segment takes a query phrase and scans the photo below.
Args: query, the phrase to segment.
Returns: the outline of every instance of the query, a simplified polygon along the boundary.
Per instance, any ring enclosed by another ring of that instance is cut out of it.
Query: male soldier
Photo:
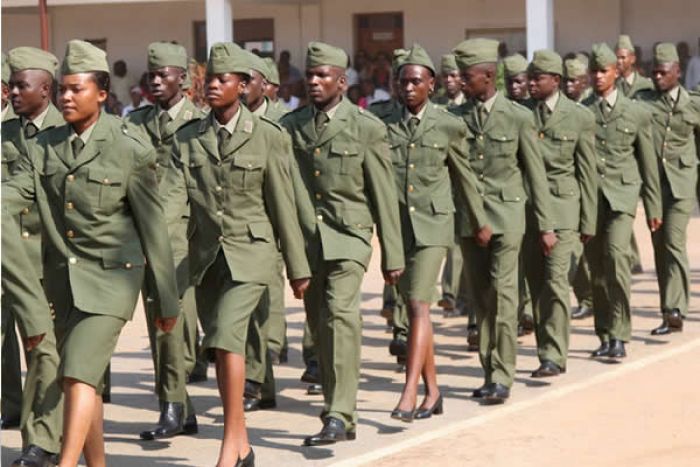
[[[382,271],[386,282],[395,285],[404,267],[397,199],[395,191],[386,128],[379,119],[351,104],[343,95],[346,84],[345,70],[349,59],[343,50],[320,42],[311,42],[308,48],[306,62],[306,84],[311,104],[286,115],[280,122],[289,130],[304,186],[298,190],[297,198],[306,197],[314,208],[313,215],[302,215],[302,227],[307,237],[308,255],[313,274],[310,286],[304,298],[308,323],[317,347],[324,398],[323,428],[319,433],[306,438],[304,444],[310,446],[320,445],[355,439],[361,344],[360,287],[372,251],[371,244],[373,224],[377,224],[382,253]]]
[[[440,105],[446,106],[448,109],[462,105],[465,101],[465,97],[462,88],[462,84],[455,58],[453,54],[444,54],[441,59],[441,72],[440,77],[445,93],[433,101]]]
[[[552,203],[549,207],[558,241],[549,256],[544,256],[537,246],[537,231],[534,216],[529,212],[524,245],[525,271],[532,295],[538,353],[541,366],[532,373],[533,377],[555,377],[566,370],[569,341],[569,272],[571,268],[571,259],[578,244],[587,242],[595,232],[597,191],[596,186],[596,159],[594,145],[594,117],[588,110],[565,97],[560,91],[563,69],[561,56],[550,50],[537,50],[528,69],[531,107],[534,112],[540,152],[543,156]]]
[[[655,233],[661,226],[661,203],[657,163],[655,159],[649,113],[642,105],[631,101],[616,88],[615,83],[618,73],[615,54],[605,43],[593,45],[590,66],[594,83],[595,95],[583,102],[596,116],[596,151],[598,158],[598,217],[595,237],[586,245],[585,252],[591,271],[594,304],[595,330],[601,342],[601,346],[592,353],[593,357],[621,358],[626,356],[624,343],[631,338],[630,297],[631,266],[629,259],[629,246],[640,193],[643,201],[650,230]]]
[[[271,356],[268,350],[268,336],[271,330],[276,334],[284,336],[286,327],[284,297],[284,262],[281,253],[278,259],[275,280],[267,288],[250,321],[246,349],[246,380],[244,394],[244,411],[252,411],[275,407],[275,384]],[[263,116],[276,123],[286,112],[276,105],[265,95],[269,74],[269,67],[263,59],[252,53],[243,51],[250,63],[250,78],[246,87],[245,104],[254,116]]]
[[[6,56],[3,52],[2,57],[2,80],[1,117],[2,123],[16,117],[11,105],[9,105],[9,80],[11,72]]]
[[[154,317],[158,316],[160,304],[147,280],[144,285],[146,320],[155,372],[155,389],[159,399],[160,415],[157,427],[141,432],[140,437],[146,440],[168,438],[182,433],[187,434],[197,433],[197,423],[193,407],[186,389],[186,377],[193,369],[196,358],[192,358],[190,368],[186,368],[184,353],[186,345],[191,355],[197,355],[197,313],[189,271],[187,233],[189,207],[184,203],[179,223],[174,229],[171,241],[176,269],[179,293],[183,304],[182,317],[170,333],[161,332],[155,325]],[[156,175],[163,191],[162,181],[169,163],[174,135],[179,128],[201,117],[201,113],[184,95],[182,89],[188,64],[186,51],[182,46],[165,42],[154,42],[148,46],[148,84],[156,103],[135,110],[126,117],[127,121],[141,128],[156,150]]]
[[[538,150],[533,116],[529,110],[505,98],[496,88],[498,41],[487,39],[470,39],[460,43],[454,50],[469,100],[455,111],[466,120],[469,130],[467,137],[470,148],[470,163],[478,178],[478,190],[483,199],[489,226],[478,230],[465,216],[461,220],[460,232],[462,236],[463,253],[474,289],[480,340],[479,351],[481,363],[485,373],[485,384],[472,394],[478,398],[484,398],[486,403],[502,403],[508,398],[515,373],[518,281],[518,258],[525,229],[525,202],[527,197],[524,184],[529,184],[543,252],[547,257],[557,242],[552,222],[546,213],[551,203],[543,160]],[[458,211],[467,207],[458,206]]]
[[[593,315],[593,299],[590,278],[590,271],[584,254],[584,243],[576,244],[572,257],[571,267],[569,278],[578,303],[577,307],[571,314],[571,319],[581,320]],[[580,103],[589,97],[593,92],[590,86],[590,79],[587,65],[577,56],[564,60],[564,80],[563,93],[574,102]]]
[[[688,311],[690,280],[690,274],[686,247],[688,222],[694,209],[697,181],[697,169],[700,150],[696,145],[700,138],[700,96],[691,96],[680,84],[679,56],[674,45],[670,43],[660,43],[654,48],[654,66],[652,75],[656,89],[639,95],[641,99],[651,107],[654,141],[660,174],[663,215],[663,226],[652,234],[655,263],[660,293],[661,310],[663,319],[662,324],[651,332],[652,336],[682,331],[683,321]]]
[[[52,54],[32,47],[19,47],[9,51],[8,62],[12,73],[9,82],[10,97],[17,117],[2,124],[2,172],[3,182],[11,180],[17,172],[21,158],[27,157],[30,143],[40,134],[64,123],[62,116],[51,102],[54,79],[58,61]],[[24,393],[21,392],[20,371],[10,375],[5,374],[6,369],[3,364],[3,384],[14,382],[19,393],[3,392],[3,399],[14,396],[21,401],[21,424],[24,450],[16,465],[29,465],[50,460],[60,449],[61,419],[61,395],[56,380],[59,361],[54,330],[50,328],[40,342],[28,355],[28,370]],[[19,218],[22,243],[28,254],[34,271],[39,279],[43,278],[41,237],[42,225],[36,205],[31,205],[21,211]],[[12,308],[3,295],[3,327],[3,336],[7,332],[14,336],[15,330]],[[3,352],[3,360],[13,358]],[[19,353],[14,357],[19,364]],[[3,417],[7,408],[3,407]]]
[[[627,97],[634,100],[640,92],[654,90],[653,82],[648,78],[641,76],[636,70],[636,53],[630,37],[627,35],[620,35],[616,47],[617,67],[619,75],[617,79],[617,88]],[[638,274],[643,272],[638,244],[635,235],[633,231],[630,246],[630,260],[632,263],[632,274]]]
[[[522,55],[517,53],[507,57],[503,60],[504,76],[507,96],[512,100],[519,103],[525,102],[529,98],[528,87],[528,77],[527,72],[528,62]]]

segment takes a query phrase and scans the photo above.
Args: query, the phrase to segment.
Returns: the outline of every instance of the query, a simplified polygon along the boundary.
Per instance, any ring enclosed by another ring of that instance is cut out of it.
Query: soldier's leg
[[[539,346],[540,340],[540,325],[543,320],[541,307],[542,299],[542,293],[545,286],[546,269],[545,259],[539,244],[539,232],[535,230],[528,230],[523,237],[522,249],[520,253],[519,267],[523,269],[518,273],[519,279],[519,292],[524,288],[520,283],[520,277],[524,277],[527,288],[531,306],[533,313],[533,322],[536,339]],[[518,296],[522,298],[522,294],[520,292]],[[519,321],[523,316],[519,316]]]
[[[438,304],[447,311],[456,308],[460,290],[461,275],[463,267],[463,260],[461,252],[461,245],[456,241],[447,251],[441,279],[442,297]]]
[[[579,307],[593,308],[593,294],[590,276],[590,269],[584,253],[584,245],[580,242],[575,248],[575,259],[572,263],[572,273],[570,276],[571,283],[575,297],[576,297]]]
[[[247,411],[263,408],[270,408],[274,405],[275,395],[275,382],[268,346],[269,313],[270,309],[270,287],[268,286],[250,320],[246,345],[246,382],[244,408]]]
[[[185,371],[188,381],[194,382],[206,380],[208,367],[208,362],[206,358],[200,351],[200,339],[194,287],[189,287],[185,292],[182,298],[182,315],[184,331],[184,355]]]
[[[409,329],[409,324],[407,308],[401,295],[395,286],[392,287],[395,303],[393,317],[392,316],[393,324],[393,333],[394,339],[406,343]]]
[[[643,270],[642,266],[641,261],[638,244],[635,234],[632,232],[629,248],[629,253],[631,268],[632,273],[641,273]]]
[[[460,273],[460,277],[459,292],[457,302],[463,316],[466,315],[468,318],[468,326],[476,326],[476,316],[475,307],[476,309],[474,294],[474,287],[471,283],[471,277],[467,270],[469,266],[462,255],[463,260],[462,269]]]
[[[652,233],[652,237],[657,275],[660,293],[661,310],[665,313],[675,310],[679,311],[684,318],[687,314],[690,289],[690,275],[686,244],[687,240],[687,230],[694,203],[694,199],[685,199],[673,200],[670,193],[665,193],[663,218],[664,222],[660,230]]]
[[[590,277],[593,301],[595,331],[602,343],[609,342],[612,317],[611,303],[609,298],[606,277],[606,262],[608,238],[612,214],[608,202],[600,195],[598,203],[597,227],[596,234],[585,246],[585,257],[590,270]]]
[[[321,313],[321,308],[324,304],[323,298],[325,291],[325,278],[321,272],[314,271],[311,280],[309,287],[304,296],[305,319],[303,336],[302,341],[302,355],[305,366],[305,370],[301,377],[301,380],[311,384],[308,393],[315,395],[322,393],[319,386],[321,382],[320,376],[318,327]]]
[[[1,326],[2,328],[2,371],[1,382],[2,380],[0,411],[2,415],[3,427],[7,428],[15,426],[19,423],[21,415],[22,401],[21,361],[19,341],[16,330],[14,316],[10,309],[8,302],[9,301],[4,294],[2,300]]]
[[[607,227],[604,264],[607,290],[611,308],[610,338],[626,342],[631,338],[630,292],[631,282],[631,267],[628,254],[630,238],[632,234],[634,217],[630,214],[619,212],[613,212]]]
[[[360,289],[365,271],[363,265],[350,260],[326,262],[326,285],[319,327],[319,355],[321,367],[321,378],[324,395],[324,411],[326,415],[343,421],[347,431],[353,431],[357,421],[356,403],[359,380],[361,349],[361,317],[360,310],[361,296]]]
[[[270,301],[268,323],[268,334],[267,341],[269,350],[272,354],[276,355],[278,359],[286,361],[287,345],[287,338],[286,334],[287,328],[285,311],[284,294],[285,283],[284,272],[284,263],[281,257],[278,263],[278,272],[275,282],[269,286],[269,299]]]

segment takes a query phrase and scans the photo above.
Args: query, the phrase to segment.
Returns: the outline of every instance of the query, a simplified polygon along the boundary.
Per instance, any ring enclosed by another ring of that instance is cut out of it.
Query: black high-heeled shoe
[[[251,448],[249,452],[249,453],[245,458],[241,459],[239,458],[236,463],[234,467],[254,467],[255,465],[255,456],[252,447]]]
[[[423,409],[416,411],[414,418],[417,419],[425,419],[430,418],[433,414],[437,415],[441,415],[444,411],[443,406],[443,399],[441,394],[431,408]]]
[[[397,408],[391,412],[391,418],[399,420],[408,423],[412,423],[416,413],[415,409],[408,411],[401,410]]]

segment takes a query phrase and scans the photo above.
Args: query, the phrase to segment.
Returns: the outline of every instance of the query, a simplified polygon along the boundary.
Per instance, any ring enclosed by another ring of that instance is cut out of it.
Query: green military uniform
[[[525,227],[525,203],[527,196],[524,185],[528,182],[540,233],[554,227],[546,212],[551,203],[543,160],[537,146],[534,119],[528,109],[505,98],[499,91],[484,103],[472,99],[454,112],[463,117],[468,127],[469,161],[477,176],[477,189],[483,200],[488,222],[494,234],[487,249],[478,246],[474,237],[478,226],[463,217],[460,222],[463,252],[474,289],[480,291],[475,297],[480,340],[479,353],[487,384],[495,383],[510,387],[514,379],[517,348],[517,263]],[[486,39],[472,39],[460,43],[454,50],[461,70],[482,63],[496,63],[498,42]],[[461,199],[456,209],[465,209]]]
[[[3,365],[3,403],[7,398],[21,400],[21,425],[24,446],[35,445],[49,452],[58,452],[60,445],[62,413],[60,392],[56,384],[56,376],[59,362],[53,326],[38,346],[27,354],[27,375],[24,394],[21,389],[21,376],[19,370],[19,346],[11,350],[3,346],[3,359],[6,363],[14,361],[15,365]],[[61,114],[48,100],[46,109],[31,121],[23,116],[4,122],[2,126],[2,183],[8,182],[19,170],[21,159],[28,156],[29,144],[46,131],[64,124]],[[27,252],[32,268],[39,279],[43,279],[41,234],[42,226],[37,206],[33,203],[21,210],[18,220],[23,247]],[[29,69],[46,70],[53,78],[59,61],[52,54],[32,47],[18,47],[9,52],[8,63],[13,73]],[[12,306],[8,306],[3,314],[3,336],[9,336],[8,341],[16,340]],[[3,307],[10,305],[3,295]],[[14,382],[14,390],[4,386]],[[11,367],[14,374],[6,374]],[[7,408],[3,407],[4,416]]]
[[[552,96],[542,101],[530,100],[535,118],[539,151],[544,160],[551,200],[548,211],[552,219],[558,242],[548,257],[538,247],[539,234],[535,217],[530,215],[524,242],[525,272],[532,296],[538,352],[540,362],[552,362],[562,369],[566,368],[569,343],[569,273],[572,255],[579,241],[579,234],[594,235],[596,230],[597,188],[596,159],[594,141],[594,117],[587,109],[564,96],[559,90]],[[543,73],[562,76],[563,72],[561,56],[550,50],[540,50],[535,52],[528,71],[531,76]]]
[[[179,293],[182,298],[182,317],[171,332],[164,333],[155,326],[154,319],[159,313],[158,309],[160,304],[154,290],[149,289],[149,281],[145,281],[142,293],[145,298],[146,321],[155,373],[155,391],[161,403],[170,402],[185,404],[186,410],[185,416],[193,414],[194,410],[186,390],[186,376],[194,371],[198,356],[197,314],[194,298],[194,289],[191,283],[187,258],[187,227],[189,219],[189,207],[186,203],[181,206],[181,217],[179,223],[173,226],[171,238],[171,246],[174,256]],[[169,165],[175,132],[193,120],[201,118],[202,113],[183,95],[180,101],[167,110],[163,109],[157,105],[148,105],[135,110],[128,114],[126,121],[139,127],[156,150],[156,173],[162,193],[163,187],[162,181],[166,170]],[[153,72],[165,67],[174,67],[187,70],[187,54],[183,46],[162,42],[155,42],[148,46],[148,70]],[[185,361],[185,352],[190,358]]]
[[[361,340],[360,286],[372,252],[371,243],[373,224],[377,224],[382,253],[382,271],[398,270],[404,267],[398,210],[385,127],[379,119],[342,99],[330,116],[312,106],[307,106],[287,114],[281,121],[291,135],[294,153],[304,185],[297,197],[305,196],[313,207],[313,214],[302,215],[302,224],[307,237],[308,255],[314,275],[304,300],[309,326],[317,346],[324,397],[323,417],[332,417],[343,422],[347,431],[354,431],[357,421],[356,402],[359,379]],[[347,57],[342,50],[320,43],[310,43],[307,55],[307,68],[323,65],[331,65],[345,69]]]
[[[651,79],[641,76],[638,71],[633,71],[628,77],[619,76],[617,83],[618,90],[622,92],[627,97],[635,101],[640,94],[655,89]],[[637,239],[633,231],[630,246],[630,258],[633,270],[638,272],[642,270],[641,259]],[[625,35],[620,35],[616,46],[616,50],[625,49],[634,53],[635,49],[629,36]]]
[[[466,99],[464,93],[460,91],[455,98],[450,98],[445,92],[433,99],[434,103],[445,107],[449,109],[457,107],[463,104]],[[459,72],[454,55],[452,54],[444,54],[441,58],[440,71],[443,75],[451,73]]]
[[[586,246],[586,254],[591,272],[595,317],[595,331],[603,344],[613,340],[628,342],[631,336],[630,305],[630,279],[629,246],[640,190],[647,218],[661,218],[661,204],[657,163],[654,151],[649,112],[640,104],[632,101],[614,89],[607,98],[592,97],[583,103],[596,115],[596,151],[598,158],[598,214],[596,235]],[[592,69],[609,67],[615,65],[616,57],[606,44],[595,44],[593,50]]]
[[[660,230],[652,233],[655,263],[660,293],[661,311],[665,314],[677,309],[683,317],[687,316],[690,291],[690,273],[686,249],[688,224],[694,208],[698,173],[697,167],[700,156],[700,149],[697,145],[700,137],[700,96],[693,96],[679,86],[674,89],[664,93],[653,91],[640,95],[640,99],[651,107],[653,135],[660,176],[663,214],[663,224]],[[662,43],[655,47],[655,63],[679,62],[674,44]]]

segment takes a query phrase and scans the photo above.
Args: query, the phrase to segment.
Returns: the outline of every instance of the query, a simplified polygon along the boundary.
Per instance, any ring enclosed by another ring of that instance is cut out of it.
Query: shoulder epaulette
[[[279,123],[264,115],[260,116],[259,115],[259,119],[273,126],[280,131],[284,130],[283,129],[281,125]]]

